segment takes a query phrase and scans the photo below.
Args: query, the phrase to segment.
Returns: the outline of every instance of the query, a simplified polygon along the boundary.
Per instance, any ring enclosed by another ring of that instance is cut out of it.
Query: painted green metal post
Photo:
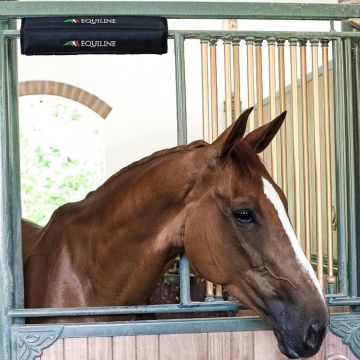
[[[175,63],[176,98],[177,108],[177,139],[178,145],[183,145],[187,143],[187,124],[186,101],[186,90],[185,67],[184,38],[181,34],[175,34],[174,39]],[[190,292],[190,266],[186,255],[181,255],[180,262],[180,303],[183,305],[191,303]]]
[[[21,224],[21,203],[20,194],[21,190],[20,179],[20,155],[19,132],[18,88],[18,72],[17,49],[17,39],[12,39],[7,41],[8,51],[8,58],[7,75],[9,92],[8,93],[8,105],[9,149],[9,185],[11,208],[11,222],[12,230],[13,252],[14,296],[14,306],[17,308],[24,308],[24,287],[23,272],[22,249]],[[16,28],[16,21],[10,21],[10,28]],[[16,322],[22,322],[18,318]]]
[[[11,200],[9,194],[9,166],[8,159],[9,139],[7,91],[7,47],[4,32],[8,27],[8,21],[0,20],[0,163],[1,172],[0,177],[0,277],[0,358],[5,360],[10,359],[11,353],[11,321],[8,315],[9,310],[13,307],[14,293],[14,283],[12,269],[13,262],[11,220]]]
[[[190,282],[190,265],[186,255],[182,255],[180,259],[180,304],[182,305],[186,305],[191,304]]]
[[[186,101],[185,62],[184,43],[184,37],[180,34],[175,34],[174,39],[175,61],[175,68],[176,92],[177,114],[177,133],[178,145],[183,145],[187,143],[187,124]]]
[[[356,220],[356,211],[357,207],[356,203],[357,199],[356,182],[355,175],[357,167],[355,163],[355,146],[356,138],[354,124],[354,87],[352,61],[351,39],[344,39],[344,46],[345,71],[346,87],[345,97],[346,107],[346,113],[345,122],[347,137],[346,135],[347,157],[348,166],[347,183],[348,207],[347,222],[348,220],[348,239],[349,283],[349,296],[353,297],[357,296],[357,253],[356,249],[357,245]]]
[[[346,180],[347,172],[346,149],[345,114],[345,105],[344,101],[345,85],[345,76],[343,58],[342,54],[344,50],[342,39],[338,39],[333,42],[333,74],[334,112],[335,140],[336,184],[336,205],[338,237],[338,262],[339,292],[344,296],[348,295],[348,286],[347,277],[348,273],[347,266],[347,256],[346,252],[348,235],[347,208],[347,189]]]
[[[355,129],[355,134],[356,138],[355,147],[356,160],[355,161],[356,171],[355,175],[356,181],[356,190],[359,197],[360,193],[360,44],[358,40],[353,40],[353,61],[354,59],[353,65],[355,78],[354,89],[355,93],[354,100],[354,107]],[[360,204],[358,200],[356,204],[357,206],[356,212],[357,214],[356,220],[357,234],[357,259],[359,259],[360,253],[360,216],[359,218],[360,210]],[[360,280],[360,263],[358,260],[357,267],[357,279]],[[358,280],[357,289],[357,294],[360,294],[360,283]]]

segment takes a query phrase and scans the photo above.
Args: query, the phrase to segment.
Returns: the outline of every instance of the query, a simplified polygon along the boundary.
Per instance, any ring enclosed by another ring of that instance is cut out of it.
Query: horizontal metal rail
[[[235,312],[245,308],[244,306],[236,302],[224,301],[218,301],[213,303],[193,302],[185,305],[177,304],[151,305],[127,306],[98,307],[76,308],[49,308],[27,309],[14,309],[9,311],[8,315],[13,318],[46,317],[58,317],[91,316],[118,315],[144,314],[167,313],[209,312],[217,312],[221,311],[228,312]]]
[[[247,308],[240,303],[232,301],[217,301],[215,302],[191,302],[187,304],[173,304],[151,305],[118,306],[98,307],[76,308],[40,308],[18,309],[13,309],[9,311],[8,315],[13,318],[51,317],[65,317],[88,316],[130,315],[143,314],[169,313],[212,312],[236,312]],[[328,306],[351,306],[360,305],[360,298],[355,298],[347,297],[341,294],[331,294],[326,295]]]
[[[216,332],[224,332],[248,330],[268,330],[272,327],[257,316],[248,316],[244,317],[220,318],[207,319],[209,318],[197,319],[173,319],[165,320],[129,321],[118,322],[96,323],[59,324],[37,325],[13,325],[13,338],[26,334],[49,334],[53,335],[56,331],[59,338],[68,338],[98,336],[105,337],[127,335],[147,335],[193,333]],[[343,313],[341,314],[330,314],[331,321],[340,320],[359,321],[359,315],[350,313]]]
[[[360,17],[360,7],[355,4],[340,5],[336,4],[310,4],[288,3],[258,3],[248,2],[244,3],[228,2],[159,2],[153,1],[145,2],[119,1],[121,2],[103,1],[86,2],[78,1],[28,1],[24,2],[4,1],[0,3],[0,13],[3,18],[38,17],[45,16],[88,16],[113,15],[163,16],[168,18],[189,19],[209,19],[213,18],[220,19],[226,18],[237,19],[272,19],[277,20],[281,19],[304,20],[340,20],[350,18]]]
[[[258,317],[251,316],[245,317],[221,318],[209,319],[205,318],[201,319],[180,319],[158,320],[113,322],[101,323],[52,324],[46,325],[14,325],[13,332],[15,336],[24,333],[31,334],[44,333],[58,328],[59,338],[78,337],[101,336],[141,335],[164,334],[197,333],[227,331],[225,332],[246,330],[250,328],[253,330],[262,330],[271,329],[270,325]]]
[[[327,301],[329,306],[360,306],[360,298],[356,297],[336,297],[332,298],[331,296],[328,296]]]
[[[214,40],[225,39],[229,40],[256,39],[287,40],[285,39],[310,40],[335,40],[341,38],[356,39],[360,39],[360,32],[299,32],[269,31],[224,31],[202,30],[170,30],[168,36],[169,38],[173,38],[177,35],[181,36],[185,39],[203,39],[210,38]],[[6,30],[4,33],[5,38],[12,39],[20,37],[20,30]]]

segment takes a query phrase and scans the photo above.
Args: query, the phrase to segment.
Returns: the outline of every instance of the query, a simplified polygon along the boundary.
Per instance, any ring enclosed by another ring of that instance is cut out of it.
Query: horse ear
[[[270,122],[256,129],[247,135],[243,140],[243,141],[247,143],[258,153],[262,152],[270,143],[280,128],[286,116],[286,111],[280,114],[280,115]]]
[[[221,147],[220,155],[220,159],[224,159],[235,143],[240,142],[244,135],[246,128],[248,118],[254,107],[250,107],[250,108],[241,113],[238,119],[229,127],[224,131],[216,141],[217,146]]]

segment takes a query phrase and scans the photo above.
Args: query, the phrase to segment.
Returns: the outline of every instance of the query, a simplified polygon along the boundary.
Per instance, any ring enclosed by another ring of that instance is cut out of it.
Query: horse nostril
[[[305,336],[304,342],[309,348],[313,349],[317,347],[322,338],[326,328],[322,326],[320,326],[318,322],[313,322],[310,326]]]

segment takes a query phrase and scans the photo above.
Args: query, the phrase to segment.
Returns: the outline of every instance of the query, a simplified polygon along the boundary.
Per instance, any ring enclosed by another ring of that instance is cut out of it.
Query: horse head
[[[303,252],[290,222],[287,212],[287,201],[282,191],[273,180],[257,155],[267,147],[278,131],[286,115],[286,111],[272,121],[244,136],[247,120],[252,109],[248,110],[214,142],[202,149],[204,164],[199,170],[199,178],[194,186],[192,199],[187,208],[184,236],[185,250],[193,267],[203,277],[215,283],[223,285],[228,292],[246,306],[254,310],[272,326],[281,351],[290,358],[309,357],[318,351],[324,338],[329,321],[329,317],[322,289],[312,267]]]

